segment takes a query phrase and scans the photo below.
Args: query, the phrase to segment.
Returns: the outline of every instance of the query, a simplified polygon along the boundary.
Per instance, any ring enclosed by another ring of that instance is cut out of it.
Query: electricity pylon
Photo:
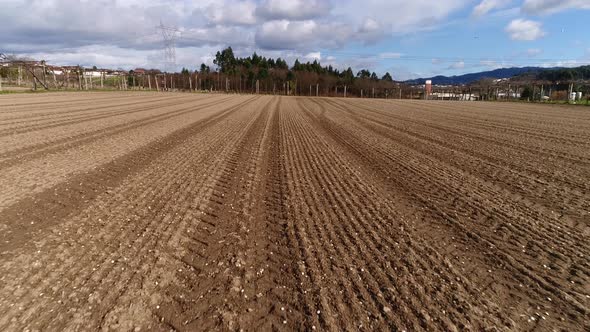
[[[162,35],[164,43],[164,61],[166,65],[166,71],[175,71],[176,67],[176,39],[178,36],[179,31],[176,27],[166,26],[161,22],[156,28]]]

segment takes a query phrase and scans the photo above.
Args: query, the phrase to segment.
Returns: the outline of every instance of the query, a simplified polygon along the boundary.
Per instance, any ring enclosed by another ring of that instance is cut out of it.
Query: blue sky
[[[0,0],[0,20],[3,24],[3,31],[0,35],[0,52],[18,54],[48,61],[52,63],[130,69],[138,67],[170,69],[170,65],[163,57],[163,42],[155,27],[161,22],[178,28],[176,35],[176,66],[194,68],[203,62],[211,64],[214,52],[230,44],[238,55],[245,56],[255,51],[262,55],[286,58],[291,64],[296,57],[303,61],[319,59],[321,63],[343,68],[351,66],[355,71],[365,67],[382,75],[388,70],[397,80],[437,75],[452,75],[515,66],[575,66],[590,63],[590,44],[587,34],[590,29],[590,0],[365,0],[361,1],[295,0],[152,0]]]

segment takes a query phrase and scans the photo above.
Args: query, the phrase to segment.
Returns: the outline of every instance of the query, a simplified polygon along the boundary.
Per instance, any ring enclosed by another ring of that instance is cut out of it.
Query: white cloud
[[[465,68],[465,61],[464,63],[463,59],[452,64],[448,67],[448,69],[452,69],[456,70],[457,69],[461,69]]]
[[[512,0],[482,0],[480,4],[475,7],[472,12],[473,17],[479,17],[484,15],[493,10],[502,8],[506,6],[512,2]]]
[[[358,30],[359,32],[366,33],[371,33],[380,29],[380,26],[378,22],[371,18],[366,18],[363,22]]]
[[[537,15],[550,14],[569,9],[590,9],[590,0],[525,0],[522,7],[522,12],[529,14]]]
[[[181,38],[178,39],[177,44],[178,47],[184,47],[208,45],[229,45],[245,47],[246,46],[252,46],[254,43],[254,32],[250,30],[234,26],[215,26],[209,27],[196,28],[183,31]]]
[[[242,1],[232,2],[224,1],[224,2],[212,4],[206,9],[206,14],[210,22],[215,24],[230,25],[252,25],[256,23],[255,11],[256,9],[256,4],[251,1]]]
[[[505,29],[505,30],[509,35],[511,39],[516,40],[530,41],[538,39],[545,36],[545,32],[542,30],[542,26],[540,22],[522,19],[516,19],[511,21]]]
[[[260,4],[256,10],[256,14],[261,17],[272,20],[279,20],[283,19],[290,20],[305,20],[325,16],[331,11],[331,5],[329,1],[325,0],[265,0]]]
[[[304,58],[310,61],[316,60],[319,61],[321,60],[321,52],[310,52],[304,56]]]
[[[359,25],[367,18],[363,15],[369,14],[371,19],[375,21],[381,26],[384,33],[389,34],[397,34],[412,33],[419,31],[429,30],[435,27],[455,12],[472,2],[472,0],[449,0],[443,1],[421,0],[364,0],[360,1],[352,0],[343,0],[333,7],[333,12],[336,17],[346,17],[347,22],[352,22]]]
[[[292,50],[297,49],[302,50],[320,47],[332,48],[341,46],[350,41],[354,34],[350,27],[344,24],[336,23],[323,23],[312,20],[299,21],[278,20],[266,22],[257,30],[255,39],[257,45],[263,48],[274,49],[285,49]]]

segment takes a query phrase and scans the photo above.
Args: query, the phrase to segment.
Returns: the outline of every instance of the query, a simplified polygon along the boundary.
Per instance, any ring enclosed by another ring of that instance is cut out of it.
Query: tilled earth
[[[5,95],[0,101],[0,331],[94,330],[378,330],[590,331],[590,111],[586,108],[508,103],[443,102],[147,93],[56,93],[37,95]]]

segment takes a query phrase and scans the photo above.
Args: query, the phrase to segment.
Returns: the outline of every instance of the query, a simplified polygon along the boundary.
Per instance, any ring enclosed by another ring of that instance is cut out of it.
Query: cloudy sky
[[[23,55],[46,60],[51,63],[131,69],[136,67],[165,68],[162,34],[155,28],[161,23],[176,28],[176,61],[178,66],[196,69],[201,62],[212,64],[213,53],[230,45],[242,57],[255,51],[262,55],[285,58],[291,63],[296,57],[304,61],[318,59],[322,63],[344,68],[350,66],[354,69],[369,68],[381,75],[389,70],[397,80],[441,74],[450,75],[513,66],[572,66],[590,63],[589,17],[590,0],[289,0],[151,0],[0,0],[0,52]]]

